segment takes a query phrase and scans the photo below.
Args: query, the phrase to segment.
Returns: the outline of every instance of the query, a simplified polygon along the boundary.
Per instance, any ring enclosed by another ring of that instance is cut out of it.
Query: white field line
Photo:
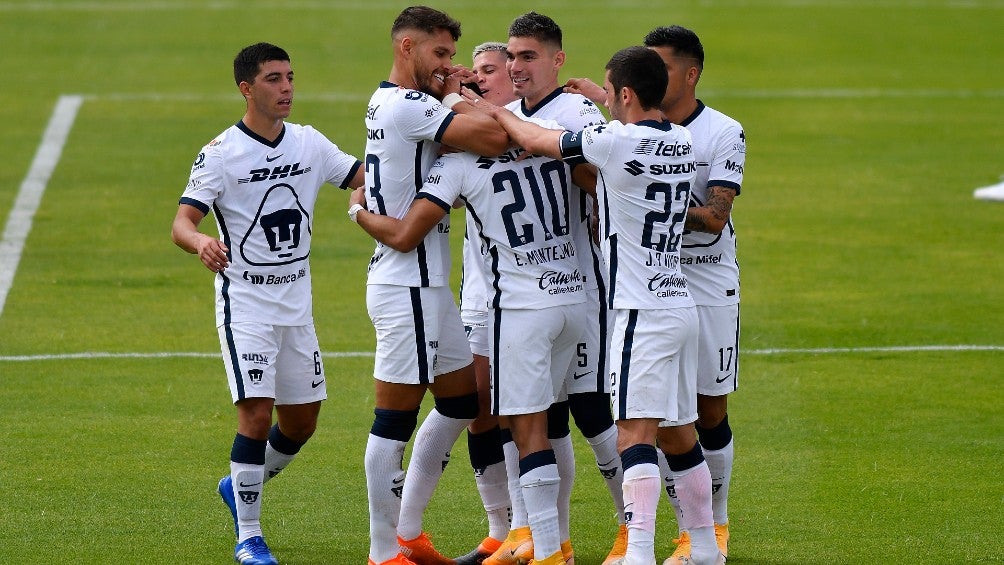
[[[779,348],[743,350],[744,355],[766,356],[796,354],[801,355],[876,353],[943,352],[994,351],[1004,351],[1004,346],[998,345],[920,345],[912,346],[864,347],[830,348]],[[12,355],[0,356],[0,362],[12,362],[111,359],[152,359],[175,358],[219,358],[221,353],[183,352],[153,352],[149,353],[133,352],[122,353],[100,352],[83,352],[81,353],[22,355]],[[330,358],[373,357],[373,352],[333,352],[323,353],[321,357]]]
[[[8,217],[0,245],[0,315],[2,315],[6,299],[14,279],[26,240],[31,230],[33,219],[52,173],[60,159],[62,151],[79,109],[83,102],[83,97],[76,95],[64,95],[59,98],[27,175],[20,186],[18,194]]]

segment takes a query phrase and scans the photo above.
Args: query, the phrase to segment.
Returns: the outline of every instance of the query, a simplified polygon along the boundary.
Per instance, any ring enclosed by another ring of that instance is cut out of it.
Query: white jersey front
[[[588,127],[606,123],[604,116],[592,101],[580,94],[566,93],[559,87],[531,109],[527,107],[524,100],[516,100],[505,107],[524,120],[530,118],[557,122],[563,128],[569,131],[577,132]],[[590,226],[591,207],[589,195],[573,184],[572,194],[573,198],[572,205],[573,223],[571,230],[576,246],[580,251],[580,269],[584,277],[584,283],[587,290],[597,290],[602,268],[599,259],[599,251],[593,242]]]
[[[691,132],[697,165],[697,178],[692,188],[691,206],[702,206],[707,202],[708,186],[720,186],[734,189],[738,196],[742,184],[746,150],[745,135],[740,123],[698,101],[698,109],[681,124]],[[687,276],[690,290],[697,305],[721,306],[739,303],[739,268],[737,260],[735,230],[730,216],[721,234],[717,235],[700,232],[684,231],[681,253],[682,270]]]
[[[312,229],[312,216],[319,189],[326,182],[345,188],[361,164],[356,158],[343,152],[323,135],[311,127],[287,123],[274,143],[262,138],[239,122],[223,132],[201,150],[193,166],[189,182],[179,203],[195,207],[206,214],[213,210],[222,240],[228,248],[229,267],[215,276],[217,325],[239,322],[260,322],[280,326],[300,326],[313,322],[309,257]]]
[[[614,121],[606,125],[590,127],[576,133],[566,132],[561,139],[562,156],[571,162],[583,159],[598,167],[597,192],[600,218],[601,248],[607,269],[608,307],[616,309],[662,309],[693,306],[686,278],[680,270],[679,248],[696,169],[690,133],[684,128],[665,121],[645,121],[630,125]]]
[[[569,168],[563,162],[543,157],[533,157],[516,162],[521,150],[514,149],[495,157],[482,157],[468,153],[446,154],[435,162],[418,197],[432,200],[447,210],[458,197],[464,200],[480,241],[487,280],[487,306],[496,309],[535,309],[581,303],[585,300],[583,280],[575,244],[570,232],[569,186],[571,182]]]
[[[374,213],[400,218],[405,216],[439,150],[442,136],[455,114],[433,97],[425,93],[400,87],[388,82],[383,82],[370,99],[365,120],[367,135],[365,166],[367,209]],[[378,242],[368,268],[368,284],[385,284],[416,287],[444,286],[448,284],[450,265],[449,240],[449,218],[448,214],[412,252],[402,253]]]

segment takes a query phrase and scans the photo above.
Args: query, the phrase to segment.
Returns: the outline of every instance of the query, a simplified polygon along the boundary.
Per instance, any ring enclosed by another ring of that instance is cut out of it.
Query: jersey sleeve
[[[600,168],[606,165],[610,155],[614,139],[613,134],[609,132],[610,126],[606,125],[590,126],[577,133],[565,132],[560,139],[559,145],[563,159],[571,166],[588,162]]]
[[[721,186],[734,189],[737,195],[740,193],[745,163],[746,147],[745,134],[740,124],[737,122],[723,129],[715,144],[713,158],[710,164],[708,186]]]
[[[441,156],[433,164],[416,199],[423,198],[435,203],[441,207],[448,213],[451,209],[454,202],[461,196],[465,178],[466,178],[464,153],[453,153]]]
[[[348,188],[349,183],[361,165],[361,161],[354,156],[343,151],[320,132],[311,128],[315,143],[322,156],[324,165],[324,180],[343,189]]]
[[[178,204],[187,204],[200,210],[203,214],[207,214],[216,200],[222,192],[224,187],[223,174],[223,163],[221,154],[215,148],[219,141],[214,141],[202,149],[193,163],[189,181]]]
[[[456,114],[451,110],[442,105],[439,100],[423,92],[408,90],[403,95],[403,102],[394,105],[394,122],[402,136],[411,141],[431,140],[440,142],[444,133]]]

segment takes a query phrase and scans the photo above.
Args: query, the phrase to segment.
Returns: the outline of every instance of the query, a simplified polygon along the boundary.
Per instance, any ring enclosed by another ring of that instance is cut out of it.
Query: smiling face
[[[559,48],[530,37],[509,37],[507,50],[508,58],[507,68],[517,97],[524,99],[527,106],[534,106],[558,87],[558,73],[565,60],[564,52]]]
[[[443,83],[442,78],[449,74],[453,58],[456,52],[456,43],[449,31],[444,29],[438,29],[431,34],[415,30],[405,39],[408,43],[403,46],[409,54],[411,63],[411,75],[415,88],[439,98],[443,93]]]
[[[272,60],[262,63],[259,67],[259,71],[251,83],[241,82],[239,87],[249,104],[249,111],[269,121],[275,121],[287,118],[291,111],[293,96],[293,72],[289,61]]]
[[[492,50],[483,52],[473,59],[473,70],[477,78],[477,85],[481,89],[483,98],[496,105],[503,106],[515,100],[516,96],[513,91],[513,85],[506,70],[507,57],[505,51]]]

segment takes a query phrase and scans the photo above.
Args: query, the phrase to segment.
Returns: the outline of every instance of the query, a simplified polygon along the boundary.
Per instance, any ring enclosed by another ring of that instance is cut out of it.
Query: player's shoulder
[[[578,93],[562,92],[555,99],[555,103],[559,104],[564,108],[574,110],[576,114],[591,120],[597,120],[606,121],[602,112],[595,103],[583,95]]]
[[[715,108],[708,106],[702,104],[702,108],[696,120],[702,120],[707,123],[709,128],[714,130],[723,131],[733,130],[742,131],[742,126],[740,122],[734,118]]]

